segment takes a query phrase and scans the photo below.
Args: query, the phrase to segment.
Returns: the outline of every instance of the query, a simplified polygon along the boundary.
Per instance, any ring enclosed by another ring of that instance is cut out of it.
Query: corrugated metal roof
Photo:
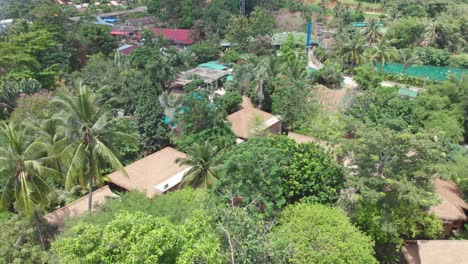
[[[404,88],[400,88],[398,91],[398,95],[412,97],[410,98],[414,98],[418,95],[418,91],[416,91],[409,89]]]
[[[163,37],[173,42],[182,44],[186,45],[190,45],[194,43],[191,37],[191,30],[185,29],[179,29],[163,28],[165,29],[159,28],[152,28],[153,33],[156,35],[162,34]]]
[[[208,62],[198,65],[198,67],[210,69],[217,70],[224,70],[228,68],[228,67],[222,64],[221,64],[217,61],[212,61]]]

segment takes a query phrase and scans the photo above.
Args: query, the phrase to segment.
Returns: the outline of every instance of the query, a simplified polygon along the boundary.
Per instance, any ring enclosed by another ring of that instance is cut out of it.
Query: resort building
[[[243,96],[243,101],[240,107],[240,110],[228,116],[227,118],[232,124],[232,129],[234,133],[238,139],[238,142],[245,140],[252,136],[259,133],[266,132],[279,135],[281,132],[282,124],[281,119],[277,116],[271,114],[258,109],[253,106],[251,100],[247,96]]]
[[[137,161],[130,164],[125,167],[126,175],[119,171],[116,171],[108,175],[111,184],[127,191],[139,191],[145,193],[149,199],[166,192],[177,189],[182,180],[184,175],[190,168],[189,166],[179,166],[176,162],[177,159],[186,157],[186,154],[169,147],[163,149]]]

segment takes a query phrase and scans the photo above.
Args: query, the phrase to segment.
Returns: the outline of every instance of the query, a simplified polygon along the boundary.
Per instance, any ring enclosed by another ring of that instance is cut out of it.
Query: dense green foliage
[[[293,140],[283,137],[269,137],[265,138],[254,138],[225,153],[221,159],[225,162],[220,169],[216,193],[227,199],[236,201],[241,205],[255,204],[258,210],[270,216],[287,203],[293,203],[302,199],[326,204],[335,202],[338,197],[339,191],[342,186],[341,175],[341,169],[323,149],[319,146],[311,143],[305,144],[296,144]]]
[[[1,240],[2,242],[0,246],[0,263],[44,263],[49,260],[49,256],[41,247],[39,243],[36,229],[32,227],[30,221],[17,215],[1,214],[0,220],[3,230],[0,235]]]
[[[433,185],[434,179],[452,180],[468,196],[468,154],[464,145],[468,140],[468,78],[462,75],[468,63],[466,46],[468,39],[467,4],[462,1],[415,0],[359,1],[317,1],[311,4],[300,0],[245,0],[245,15],[240,0],[170,0],[122,1],[116,6],[107,1],[72,1],[76,4],[90,2],[88,7],[78,10],[75,5],[63,5],[47,0],[0,0],[0,17],[14,20],[0,27],[0,184],[1,205],[0,224],[5,229],[1,236],[0,263],[364,263],[399,263],[398,254],[404,240],[431,239],[441,236],[442,222],[428,210],[440,202]],[[172,166],[188,166],[178,190],[149,200],[144,193],[124,193],[112,184],[108,185],[119,197],[75,218],[67,219],[63,230],[57,230],[44,223],[42,216],[87,194],[91,207],[93,190],[108,182],[107,174],[167,146],[188,154]],[[194,44],[183,48],[141,25],[131,37],[110,35],[111,27],[94,23],[96,14],[128,10],[145,4],[149,12],[125,15],[116,23],[125,24],[130,19],[154,15],[156,27],[189,29]],[[227,116],[246,106],[249,100],[258,109],[281,118],[283,133],[301,133],[313,139],[291,134],[300,144],[285,136],[269,134],[260,115],[247,121],[253,128],[247,141],[238,145]],[[280,47],[272,45],[273,34],[280,32],[304,32],[308,19],[313,21],[313,34],[319,38],[314,54],[325,66],[312,72],[307,66],[321,63],[308,59],[304,39],[295,39],[296,34],[285,34]],[[181,73],[199,64],[218,59],[229,68],[220,82],[214,83],[202,82],[197,75],[179,78]],[[402,87],[381,87],[391,81],[412,85],[413,94],[406,95]],[[438,70],[436,78],[426,72],[436,66],[449,66],[454,76]],[[122,43],[136,46],[130,55],[115,50]],[[181,79],[193,79],[189,85],[181,85]]]
[[[349,220],[344,213],[340,209],[327,207],[323,205],[313,205],[301,203],[296,205],[287,207],[283,212],[280,218],[279,226],[273,230],[272,239],[276,253],[274,257],[278,259],[279,263],[377,263],[374,257],[372,248],[373,244],[372,240],[367,237],[351,224]],[[314,251],[309,249],[314,247]]]
[[[97,262],[106,263],[126,262],[133,263],[153,263],[157,262],[180,263],[192,263],[196,262],[215,263],[221,263],[219,242],[212,230],[206,212],[200,211],[180,225],[175,225],[167,218],[156,218],[139,212],[135,213],[122,212],[117,214],[114,219],[104,226],[81,223],[72,228],[72,236],[59,239],[52,246],[52,251],[58,255],[60,261],[71,263],[93,263]]]

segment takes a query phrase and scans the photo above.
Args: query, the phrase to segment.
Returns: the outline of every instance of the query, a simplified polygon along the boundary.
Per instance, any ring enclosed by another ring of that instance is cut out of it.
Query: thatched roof
[[[180,166],[176,163],[176,159],[186,157],[185,153],[180,152],[175,149],[170,147],[167,147],[159,151],[126,166],[125,170],[129,176],[124,176],[121,172],[117,171],[107,176],[112,183],[129,191],[136,190],[146,193],[149,198],[153,198],[155,195],[163,193],[181,182],[185,173],[190,168],[187,166]]]
[[[434,213],[438,218],[445,220],[453,221],[460,220],[466,221],[467,217],[464,210],[468,210],[468,204],[463,200],[462,196],[457,187],[454,183],[438,179],[435,179],[436,192],[442,200],[442,203],[438,205],[431,208],[429,213]]]
[[[403,254],[408,264],[468,264],[468,241],[464,240],[418,240],[416,241],[407,241],[406,245],[402,249]]]
[[[66,218],[75,217],[80,215],[88,211],[88,195],[86,195],[65,206],[62,207],[44,216],[44,219],[50,223],[59,227],[60,228],[64,227],[64,222]],[[97,205],[103,205],[107,197],[112,198],[118,196],[113,193],[107,185],[93,192],[92,200],[93,202],[93,211]]]

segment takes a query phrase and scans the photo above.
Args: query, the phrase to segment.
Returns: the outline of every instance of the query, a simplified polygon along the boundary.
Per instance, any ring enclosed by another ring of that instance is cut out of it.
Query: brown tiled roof
[[[78,199],[73,202],[58,209],[50,213],[43,218],[49,222],[49,223],[57,226],[60,228],[62,228],[64,224],[64,220],[67,218],[74,217],[78,216],[88,211],[88,194]],[[92,200],[93,202],[93,211],[96,206],[104,204],[106,197],[117,197],[109,188],[107,185],[93,192]]]
[[[264,123],[277,117],[269,113],[260,110],[254,107],[248,97],[244,96],[243,101],[241,105],[241,110],[238,111],[228,116],[227,118],[232,124],[232,129],[236,137],[240,138],[245,139],[249,138],[252,134],[252,130],[255,129],[256,121],[258,119]],[[273,124],[268,125],[264,128],[267,128]]]
[[[430,213],[434,213],[438,217],[444,220],[468,220],[464,210],[468,210],[468,204],[464,202],[464,201],[457,187],[454,183],[438,179],[435,179],[436,192],[442,200],[441,204],[435,206],[430,209]]]
[[[296,143],[300,144],[304,143],[317,142],[317,140],[315,138],[304,135],[291,132],[288,133],[288,138],[290,138],[296,141]]]
[[[128,177],[117,171],[107,176],[111,182],[129,191],[136,190],[143,192],[150,198],[162,193],[167,189],[174,186],[182,180],[181,175],[190,167],[176,165],[176,159],[186,157],[185,153],[180,152],[170,146],[163,149],[131,164],[125,167]],[[163,184],[165,186],[166,182],[168,184],[168,188],[164,188],[159,185]],[[178,179],[173,178],[178,177]]]
[[[404,256],[408,264],[468,264],[468,240],[419,240],[417,241],[412,241],[404,246],[402,250]]]

